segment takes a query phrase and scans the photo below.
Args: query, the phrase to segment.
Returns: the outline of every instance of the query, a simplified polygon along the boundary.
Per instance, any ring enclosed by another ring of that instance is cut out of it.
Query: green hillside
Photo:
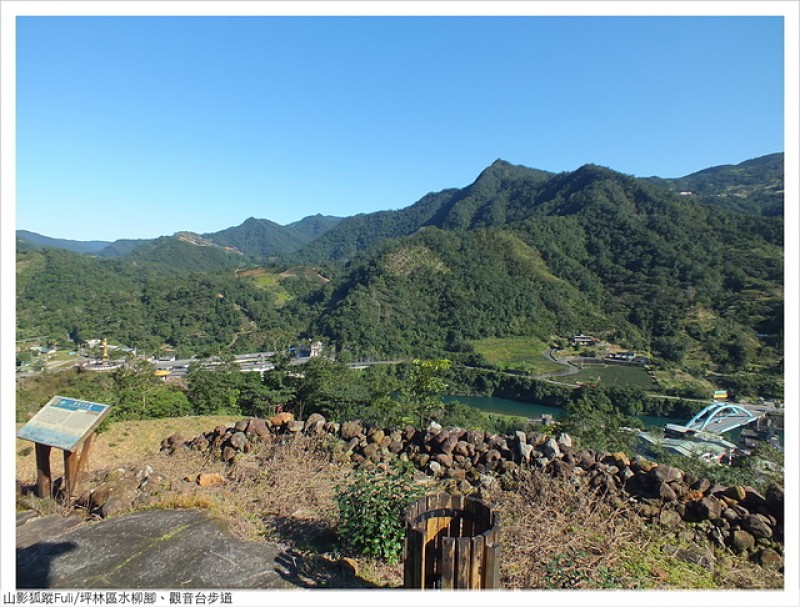
[[[362,215],[339,221],[316,220],[306,224],[306,237],[316,229],[325,230],[318,239],[287,256],[295,260],[257,265],[236,246],[185,232],[155,240],[118,259],[102,260],[51,249],[18,251],[19,333],[27,335],[61,335],[64,339],[103,334],[135,347],[167,345],[193,351],[258,348],[280,334],[288,339],[322,337],[341,353],[353,357],[438,356],[475,357],[473,343],[492,338],[530,338],[544,343],[579,332],[591,332],[621,346],[646,353],[663,369],[673,368],[748,391],[767,394],[781,392],[783,346],[783,217],[736,211],[676,193],[650,180],[638,179],[592,164],[569,173],[552,174],[496,161],[467,188],[430,194],[406,209]],[[775,178],[774,159],[763,162],[763,183]],[[256,236],[270,225],[263,220],[247,220]],[[750,163],[751,181],[757,182],[757,163]],[[245,246],[247,230],[238,230],[239,246]],[[312,263],[296,264],[299,255]]]

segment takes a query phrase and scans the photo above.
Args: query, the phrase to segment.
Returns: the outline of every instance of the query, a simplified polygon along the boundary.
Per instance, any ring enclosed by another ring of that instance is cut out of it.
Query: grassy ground
[[[503,370],[511,370],[528,372],[537,375],[545,373],[563,370],[563,366],[554,363],[543,356],[543,352],[548,348],[547,344],[534,338],[522,337],[514,337],[510,338],[488,338],[471,342],[476,352],[483,356],[491,364]]]
[[[647,390],[657,390],[658,386],[652,379],[645,370],[640,367],[617,365],[586,365],[579,373],[562,379],[572,382],[584,382],[589,383],[599,381],[604,385],[625,387],[630,386],[637,387]]]
[[[378,560],[354,556],[348,562],[357,575],[341,575],[343,553],[338,539],[336,493],[352,476],[347,454],[332,449],[324,440],[299,436],[293,441],[273,440],[261,443],[230,466],[191,450],[170,455],[159,453],[160,440],[178,431],[188,439],[236,418],[198,417],[113,424],[97,438],[88,467],[91,472],[126,465],[139,469],[147,464],[167,477],[180,492],[171,492],[156,508],[204,508],[226,518],[237,537],[253,541],[280,541],[289,545],[296,556],[299,571],[309,587],[398,588],[403,584],[402,564],[389,565]],[[501,585],[507,589],[596,589],[781,588],[784,576],[756,566],[728,553],[719,553],[713,571],[669,556],[663,549],[665,545],[683,546],[677,534],[645,525],[628,510],[612,507],[574,483],[529,471],[515,479],[505,477],[479,495],[500,514],[502,525]],[[17,477],[24,485],[36,479],[31,444],[17,442]],[[224,485],[201,487],[191,481],[200,472],[216,472],[225,477]],[[431,480],[425,481],[426,493],[439,492],[447,488]]]

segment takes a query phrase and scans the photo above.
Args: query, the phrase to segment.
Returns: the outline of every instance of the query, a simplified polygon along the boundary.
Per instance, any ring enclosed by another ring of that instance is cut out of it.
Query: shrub
[[[403,549],[405,529],[404,524],[405,513],[410,504],[423,495],[422,489],[416,486],[410,474],[389,470],[374,468],[358,470],[352,483],[338,492],[337,499],[339,510],[339,535],[346,550],[356,554],[376,557],[391,563],[398,562]]]

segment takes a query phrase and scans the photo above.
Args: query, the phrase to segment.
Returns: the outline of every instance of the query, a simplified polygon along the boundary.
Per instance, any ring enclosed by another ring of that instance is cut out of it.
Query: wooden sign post
[[[78,481],[78,476],[87,464],[94,431],[110,412],[111,406],[59,396],[55,396],[28,422],[18,432],[16,437],[34,442],[37,468],[36,495],[41,498],[52,497],[52,479],[50,463],[50,453],[53,446],[64,451],[64,477],[65,493],[69,501]]]

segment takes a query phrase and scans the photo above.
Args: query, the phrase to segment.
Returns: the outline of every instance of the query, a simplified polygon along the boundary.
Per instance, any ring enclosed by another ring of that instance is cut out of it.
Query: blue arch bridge
[[[715,402],[708,405],[683,425],[675,424],[668,424],[665,429],[675,434],[685,435],[700,432],[706,432],[721,435],[742,426],[748,425],[766,416],[770,408],[763,406],[747,405],[725,402]]]

